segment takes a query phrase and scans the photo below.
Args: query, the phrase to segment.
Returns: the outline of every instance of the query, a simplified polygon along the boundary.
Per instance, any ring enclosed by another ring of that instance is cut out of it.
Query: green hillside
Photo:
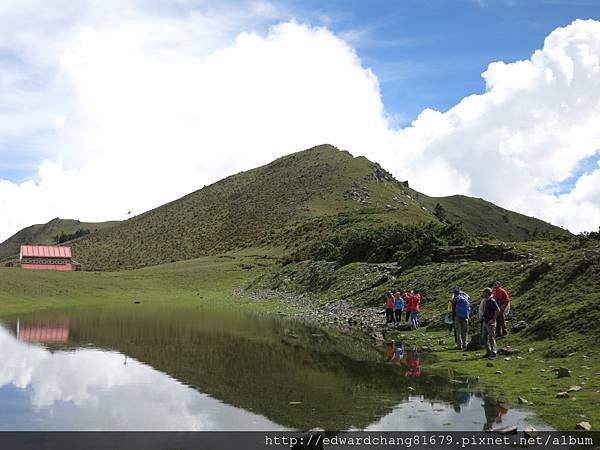
[[[24,244],[49,245],[53,245],[57,243],[54,237],[61,236],[66,237],[75,236],[78,232],[82,233],[93,233],[99,230],[111,227],[119,222],[83,222],[76,220],[56,218],[45,224],[38,224],[30,226],[21,230],[5,241],[0,244],[0,260],[18,256],[20,250],[20,246]]]
[[[428,197],[421,194],[418,199],[428,208],[433,211],[438,203],[442,207],[448,222],[453,223],[461,223],[464,228],[472,232],[502,240],[530,240],[544,235],[560,233],[556,228],[541,220],[507,210],[499,207],[483,199],[457,195],[445,197]]]
[[[523,240],[539,233],[566,233],[560,229],[544,222],[502,209],[481,200],[466,197],[430,198],[410,189],[407,182],[399,182],[377,164],[363,157],[355,157],[330,145],[323,145],[280,158],[267,165],[229,177],[179,199],[107,229],[100,230],[73,243],[75,258],[91,270],[109,270],[128,269],[195,258],[201,256],[251,248],[274,254],[290,254],[296,248],[319,242],[335,233],[346,230],[394,223],[409,224],[440,221],[434,213],[437,202],[442,204],[449,222],[462,223],[467,231],[499,239]]]

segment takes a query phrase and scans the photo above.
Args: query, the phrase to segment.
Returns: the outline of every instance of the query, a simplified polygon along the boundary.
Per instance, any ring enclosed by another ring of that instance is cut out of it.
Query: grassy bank
[[[418,346],[431,348],[433,363],[429,364],[430,368],[451,368],[488,388],[509,407],[526,408],[535,411],[541,420],[560,430],[573,430],[578,422],[589,421],[595,429],[600,422],[600,411],[597,407],[600,401],[600,355],[596,347],[582,345],[579,350],[567,356],[557,357],[552,355],[552,342],[527,339],[514,334],[498,340],[499,349],[509,347],[520,350],[514,355],[500,355],[489,367],[487,359],[481,357],[485,351],[473,352],[465,352],[454,349],[454,339],[449,336],[447,331],[429,331],[423,329],[413,332],[393,332],[387,337],[404,341]],[[559,367],[566,367],[572,372],[570,377],[558,378],[554,370]],[[568,393],[568,398],[557,398],[558,392],[567,392],[573,386],[579,386],[581,390]],[[526,404],[519,403],[519,398],[526,400]],[[444,338],[445,344],[441,345],[439,340]]]

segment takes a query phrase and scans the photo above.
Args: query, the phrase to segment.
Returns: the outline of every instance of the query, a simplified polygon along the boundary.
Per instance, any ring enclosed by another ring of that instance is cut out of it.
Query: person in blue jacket
[[[405,307],[405,302],[400,289],[397,289],[397,290],[394,295],[395,301],[394,308],[394,312],[396,323],[399,324],[401,323],[402,314]]]
[[[469,295],[465,292],[457,288],[455,291],[454,300],[455,322],[455,328],[457,347],[458,349],[465,350],[468,343],[468,339],[469,321],[471,313],[471,304]]]

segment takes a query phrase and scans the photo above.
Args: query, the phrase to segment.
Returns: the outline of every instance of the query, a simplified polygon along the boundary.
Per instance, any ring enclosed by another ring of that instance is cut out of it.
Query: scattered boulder
[[[517,432],[517,426],[515,425],[513,426],[507,426],[499,428],[493,429],[492,432],[502,434],[504,435],[509,434],[516,434]]]
[[[467,351],[474,351],[479,350],[484,347],[484,344],[481,338],[481,334],[477,334],[473,335],[466,348]]]
[[[568,392],[577,392],[583,389],[582,388],[581,386],[574,385],[576,386],[571,386],[568,390]]]
[[[299,405],[303,402],[299,401],[291,401],[290,400],[289,405]]]
[[[381,333],[374,333],[370,336],[372,340],[377,341],[383,342],[384,340],[383,334]]]
[[[568,369],[564,367],[559,367],[557,371],[557,376],[558,378],[569,377],[571,376],[571,371]]]
[[[568,398],[569,396],[570,395],[566,392],[559,392],[556,396],[556,398]]]
[[[523,432],[526,439],[536,438],[538,434],[538,430],[532,426],[530,425],[526,427]]]
[[[531,353],[535,351],[536,350],[532,347],[531,346],[528,350],[529,353]]]
[[[576,429],[581,429],[586,431],[590,431],[591,429],[592,428],[590,423],[586,421],[582,421],[576,425]]]
[[[518,403],[521,404],[529,404],[529,400],[528,402],[525,398],[521,397],[518,397]]]
[[[445,345],[446,342],[445,339],[439,339],[438,342],[439,345]]]
[[[520,353],[520,349],[511,347],[510,346],[506,346],[506,347],[499,349],[499,353],[503,355],[514,355]]]
[[[503,372],[499,370],[498,370],[494,373],[499,374],[503,374]]]

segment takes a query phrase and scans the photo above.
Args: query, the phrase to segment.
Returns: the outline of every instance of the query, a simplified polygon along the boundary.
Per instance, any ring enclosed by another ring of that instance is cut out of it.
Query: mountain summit
[[[411,189],[408,182],[398,181],[378,164],[328,145],[322,145],[280,158],[264,166],[231,176],[160,207],[72,242],[74,253],[87,270],[109,270],[134,268],[253,247],[268,248],[270,252],[282,254],[292,248],[324,238],[333,233],[355,227],[379,226],[392,223],[413,224],[423,222],[461,223],[466,231],[504,240],[526,240],[538,233],[564,232],[559,228],[539,220],[505,210],[483,200],[462,196],[432,198]]]

